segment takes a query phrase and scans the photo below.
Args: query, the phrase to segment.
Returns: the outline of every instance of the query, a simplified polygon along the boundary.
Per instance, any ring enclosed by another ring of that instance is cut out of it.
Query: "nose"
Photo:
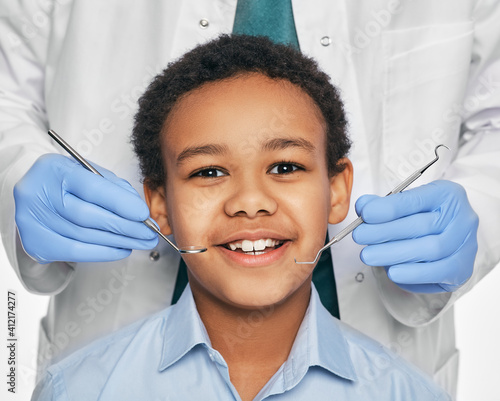
[[[260,216],[271,215],[276,212],[278,204],[270,189],[265,187],[262,182],[246,180],[241,180],[236,186],[233,193],[225,203],[225,213],[233,218],[238,216],[250,218],[255,218]]]

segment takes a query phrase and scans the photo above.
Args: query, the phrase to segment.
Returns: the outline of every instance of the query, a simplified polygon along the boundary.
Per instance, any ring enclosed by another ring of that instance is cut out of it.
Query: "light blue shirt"
[[[217,350],[213,349],[205,328],[200,318],[189,285],[177,304],[151,317],[123,329],[80,350],[49,368],[46,376],[34,391],[33,400],[80,400],[84,401],[103,400],[146,400],[150,401],[185,400],[241,400],[230,380],[227,364]],[[313,286],[310,303],[287,360],[261,390],[254,400],[381,400],[450,400],[449,396],[413,367],[378,343],[332,317],[322,305]],[[245,340],[228,337],[228,341]]]

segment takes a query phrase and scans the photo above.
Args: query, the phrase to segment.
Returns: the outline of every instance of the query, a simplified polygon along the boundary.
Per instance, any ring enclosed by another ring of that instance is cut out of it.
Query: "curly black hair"
[[[330,82],[328,75],[321,71],[314,60],[288,46],[274,43],[267,38],[244,35],[232,35],[224,34],[213,40],[198,46],[167,66],[163,72],[157,75],[139,100],[139,108],[136,114],[131,140],[138,157],[143,178],[149,187],[154,189],[164,184],[165,174],[162,158],[160,137],[164,124],[177,101],[183,95],[207,83],[234,77],[246,73],[260,73],[272,79],[281,79],[286,80],[299,87],[311,97],[322,113],[327,129],[326,149],[329,175],[333,176],[345,168],[338,160],[346,156],[351,144],[347,134],[347,122],[338,91]]]

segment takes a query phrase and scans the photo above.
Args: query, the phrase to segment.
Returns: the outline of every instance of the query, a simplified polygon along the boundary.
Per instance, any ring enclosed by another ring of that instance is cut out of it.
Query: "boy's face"
[[[293,260],[311,261],[324,243],[328,222],[337,223],[344,219],[348,209],[352,178],[352,166],[346,158],[347,169],[335,176],[329,178],[325,151],[326,133],[320,112],[307,94],[287,81],[276,81],[259,74],[248,74],[237,78],[210,83],[180,99],[167,120],[163,131],[162,152],[167,175],[164,188],[153,191],[145,189],[152,216],[166,235],[173,232],[178,246],[201,245],[209,249],[203,254],[183,256],[189,268],[191,286],[205,292],[230,305],[246,308],[262,307],[278,303],[308,284],[314,265],[296,265]]]

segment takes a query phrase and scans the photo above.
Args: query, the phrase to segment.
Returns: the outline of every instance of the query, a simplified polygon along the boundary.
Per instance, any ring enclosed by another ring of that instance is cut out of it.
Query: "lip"
[[[269,239],[280,240],[285,241],[290,240],[290,237],[283,236],[283,235],[270,230],[260,230],[256,231],[242,231],[234,233],[227,237],[222,240],[218,245],[224,245],[233,242],[241,241],[246,240],[255,241],[261,239]]]
[[[270,265],[281,259],[286,252],[291,243],[289,240],[285,240],[285,242],[278,248],[260,255],[249,255],[229,250],[222,245],[216,246],[216,249],[223,254],[223,256],[227,258],[234,263],[243,267],[261,267]],[[264,238],[274,238],[271,236],[266,237],[259,237],[255,239]],[[246,239],[250,239],[248,236]]]

